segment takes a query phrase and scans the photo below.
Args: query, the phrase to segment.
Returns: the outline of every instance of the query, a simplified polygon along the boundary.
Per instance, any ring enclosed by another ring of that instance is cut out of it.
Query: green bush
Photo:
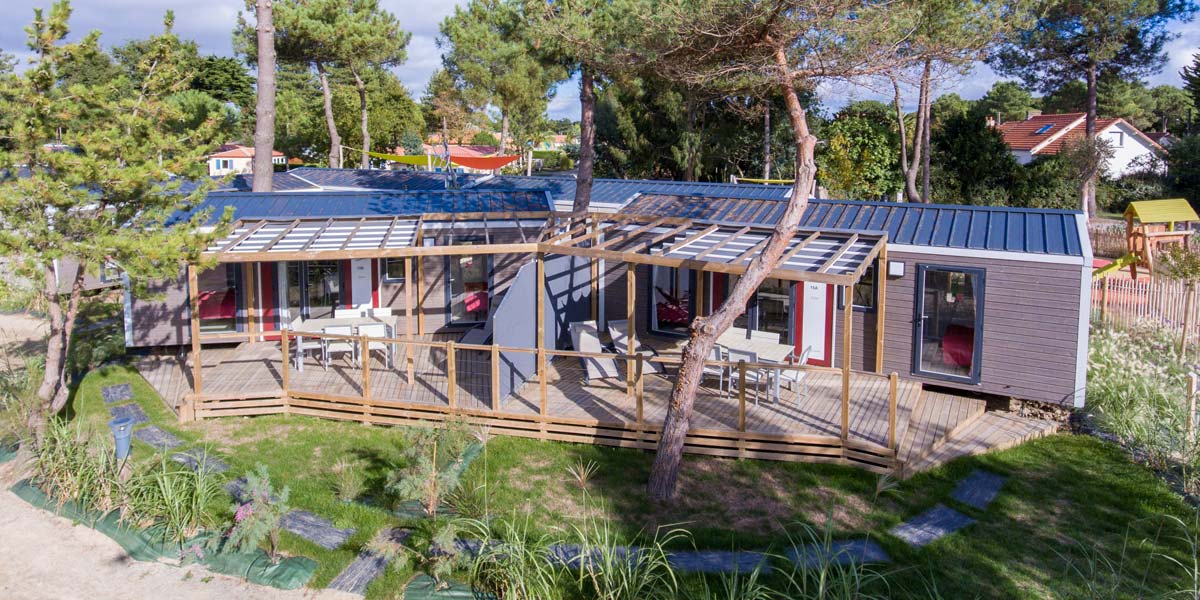
[[[73,425],[60,418],[50,418],[39,440],[35,443],[33,465],[34,482],[61,506],[68,501],[76,501],[83,510],[94,510],[105,513],[118,508],[123,502],[119,475],[122,465],[116,460],[114,450],[104,437],[88,435],[79,422]]]
[[[159,531],[164,540],[180,543],[217,524],[215,508],[224,496],[216,475],[210,473],[202,462],[195,471],[173,462],[161,455],[158,461],[153,462],[130,478],[125,486],[129,513],[142,524]]]
[[[280,528],[280,522],[289,509],[287,504],[290,491],[287,485],[278,491],[272,488],[267,467],[260,463],[256,470],[246,473],[245,496],[246,500],[234,506],[234,521],[227,533],[225,542],[241,553],[251,552],[259,548],[265,540],[269,543],[268,554],[273,562],[277,562]],[[222,542],[217,538],[216,543]]]

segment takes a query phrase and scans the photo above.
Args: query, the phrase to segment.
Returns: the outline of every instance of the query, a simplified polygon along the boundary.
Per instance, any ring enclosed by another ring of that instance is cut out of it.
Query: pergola
[[[418,299],[422,258],[435,256],[528,253],[536,255],[538,285],[545,290],[544,254],[560,254],[591,258],[592,316],[597,318],[600,275],[599,259],[626,263],[628,336],[631,348],[636,348],[634,299],[636,288],[636,265],[653,265],[735,275],[744,273],[752,260],[767,244],[774,229],[772,225],[708,221],[675,217],[601,213],[513,212],[408,215],[404,216],[238,221],[229,233],[205,251],[219,263],[241,263],[407,257],[416,258],[417,279],[412,279],[412,261],[405,261],[405,281],[416,281]],[[809,281],[841,286],[845,298],[852,298],[850,287],[859,282],[870,265],[878,262],[877,273],[886,260],[887,233],[832,230],[798,230],[769,277],[791,281]],[[846,300],[842,309],[842,433],[848,432],[853,303]],[[428,246],[423,243],[426,232],[466,230],[485,237],[483,244]],[[882,373],[886,276],[877,278],[875,371]],[[543,294],[537,294],[537,347],[540,372],[545,373]],[[196,267],[188,266],[191,315],[198,315]],[[407,336],[413,336],[413,288],[405,285]],[[492,243],[492,230],[518,231],[521,242]],[[193,354],[199,356],[201,340],[198,318],[191,318]],[[200,389],[200,361],[196,358],[193,373],[197,395]],[[703,278],[699,278],[696,295],[703,299]],[[424,334],[424,323],[418,310],[418,334]],[[697,302],[699,312],[703,316],[703,302]],[[634,377],[626,377],[632,387]]]

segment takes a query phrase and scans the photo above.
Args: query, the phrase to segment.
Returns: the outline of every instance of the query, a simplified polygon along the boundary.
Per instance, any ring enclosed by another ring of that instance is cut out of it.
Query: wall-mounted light
[[[903,277],[905,273],[905,267],[906,263],[902,261],[888,261],[887,273],[889,277],[898,278]]]

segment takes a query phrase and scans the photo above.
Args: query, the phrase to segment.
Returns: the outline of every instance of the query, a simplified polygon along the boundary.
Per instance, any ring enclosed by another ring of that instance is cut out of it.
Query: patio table
[[[290,331],[295,334],[297,351],[296,364],[297,371],[303,371],[303,356],[299,354],[303,344],[304,333],[321,333],[326,327],[337,326],[352,326],[356,332],[360,325],[384,324],[387,328],[387,337],[394,337],[396,317],[386,317],[364,316],[363,317],[341,318],[324,318],[308,319],[293,323],[289,327]],[[388,344],[389,362],[394,361],[394,345]]]
[[[756,338],[746,338],[747,333],[745,329],[730,327],[718,337],[717,343],[729,348],[756,353],[760,362],[768,363],[787,364],[789,358],[795,350],[793,346]],[[771,374],[772,386],[772,396],[775,401],[779,401],[780,389],[778,372],[773,370]]]

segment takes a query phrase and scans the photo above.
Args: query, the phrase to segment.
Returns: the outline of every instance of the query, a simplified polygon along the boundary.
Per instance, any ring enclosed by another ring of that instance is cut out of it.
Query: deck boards
[[[906,473],[911,474],[935,468],[955,458],[1010,448],[1023,442],[1053,433],[1058,428],[1054,423],[1020,417],[1009,413],[992,412],[983,414],[912,464],[906,469]]]
[[[754,385],[747,386],[746,431],[749,435],[836,438],[841,434],[841,372],[827,369],[811,369],[804,385],[782,388],[779,402],[770,401],[766,383],[756,399]],[[924,390],[920,384],[901,378],[898,383],[896,459],[934,464],[961,448],[947,443],[960,429],[965,434],[983,413],[983,401]],[[573,356],[548,357],[546,417],[584,427],[608,427],[627,430],[637,425],[637,404],[621,378],[584,382],[581,360]],[[394,365],[388,367],[381,352],[371,354],[369,381],[370,401],[385,408],[389,402],[445,408],[450,405],[447,352],[445,345],[400,344],[396,344]],[[202,392],[206,396],[249,399],[282,394],[284,370],[279,342],[258,342],[203,350]],[[540,387],[536,376],[502,401],[498,412],[492,412],[491,353],[457,348],[455,354],[454,406],[501,418],[537,419],[541,410]],[[850,441],[881,449],[887,445],[890,383],[886,376],[856,372],[851,375]],[[287,369],[292,396],[343,398],[362,397],[362,371],[346,356],[336,356],[328,369],[308,355],[302,372],[293,365]],[[695,404],[690,430],[738,433],[739,407],[736,385],[729,393],[718,389],[716,377],[703,380]],[[191,389],[190,372],[183,359],[174,355],[138,359],[136,366],[170,405],[176,406]],[[667,374],[643,376],[643,426],[650,429],[661,426],[666,415],[674,368],[669,365]],[[961,441],[963,451],[973,451],[982,444],[1005,443],[1017,432],[1007,437],[992,429],[975,432]],[[454,333],[418,337],[421,342],[442,344],[458,337]],[[662,356],[677,356],[679,343],[656,343]],[[228,414],[265,414],[279,409],[257,409],[247,401],[243,411]],[[290,410],[303,414],[322,414],[305,406],[301,400]],[[411,350],[413,378],[409,381],[408,355]],[[358,409],[347,408],[352,419]],[[738,451],[732,440],[727,448]]]

